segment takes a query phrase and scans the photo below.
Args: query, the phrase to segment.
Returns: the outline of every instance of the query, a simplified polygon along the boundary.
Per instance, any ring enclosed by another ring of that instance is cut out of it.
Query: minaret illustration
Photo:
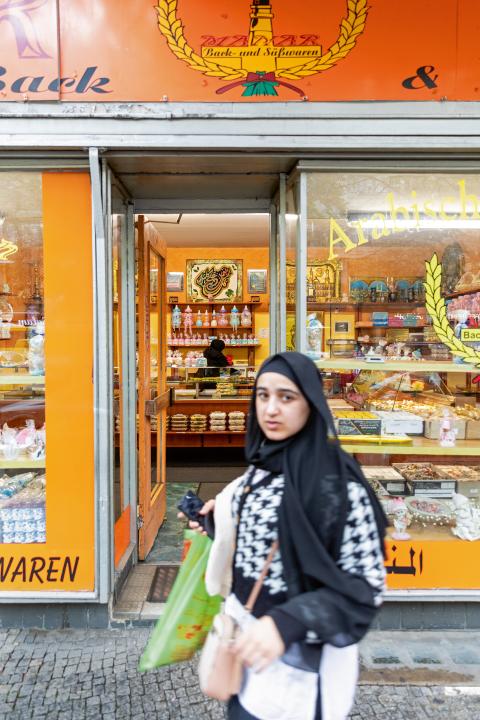
[[[251,6],[250,23],[250,28],[248,41],[248,45],[257,47],[264,45],[273,45],[273,16],[270,0],[253,0],[253,5]]]
[[[224,68],[235,70],[243,69],[250,73],[274,73],[282,68],[288,68],[322,56],[322,47],[318,45],[275,45],[274,24],[275,17],[273,0],[253,0],[250,6],[250,21],[248,37],[248,44],[244,46],[202,46],[202,57],[215,62]]]

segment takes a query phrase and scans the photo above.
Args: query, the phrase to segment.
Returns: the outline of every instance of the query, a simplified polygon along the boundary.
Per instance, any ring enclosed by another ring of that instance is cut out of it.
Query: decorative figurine
[[[172,311],[172,319],[171,321],[172,329],[179,329],[181,325],[181,321],[182,315],[180,308],[176,304]]]
[[[317,317],[316,313],[312,313],[307,316],[307,348],[306,355],[313,360],[320,360],[322,356],[323,325]]]
[[[375,348],[375,354],[378,355],[382,356],[385,354],[385,350],[388,341],[384,338],[380,338],[379,337],[377,346]]]
[[[392,534],[392,538],[396,540],[408,540],[411,536],[406,531],[410,523],[411,519],[408,509],[404,501],[400,498],[395,498],[395,508],[393,512],[393,522],[395,530]]]
[[[252,318],[251,313],[246,305],[245,305],[241,315],[241,323],[242,327],[247,327],[245,328],[251,327],[252,322]]]
[[[456,443],[456,435],[458,430],[454,428],[454,418],[451,412],[447,407],[443,411],[443,416],[440,424],[439,441],[439,445],[442,447],[454,447]]]
[[[45,327],[43,321],[38,321],[36,325],[32,329],[32,334],[29,340],[29,347],[27,357],[29,370],[30,374],[40,376],[45,374],[44,338]]]
[[[462,540],[475,541],[480,539],[480,510],[473,508],[469,500],[466,496],[454,492],[453,498],[453,502],[455,509],[456,527],[452,528],[452,533]]]
[[[192,335],[193,316],[192,311],[188,304],[184,312],[184,318],[183,316],[184,324],[185,336],[188,337]]]
[[[238,328],[240,320],[238,312],[238,310],[235,305],[232,308],[230,315],[230,321],[231,327],[235,329]]]
[[[397,298],[397,292],[395,284],[393,277],[388,280],[387,278],[388,290],[388,298],[389,302],[396,302]]]
[[[224,306],[222,304],[220,311],[220,315],[218,319],[218,327],[228,327],[228,319],[226,310]]]

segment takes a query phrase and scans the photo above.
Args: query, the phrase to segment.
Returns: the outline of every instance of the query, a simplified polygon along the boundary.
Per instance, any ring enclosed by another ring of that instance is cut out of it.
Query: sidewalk
[[[223,720],[225,711],[221,705],[205,699],[198,688],[194,663],[187,663],[141,675],[137,671],[138,659],[150,633],[149,629],[138,628],[129,630],[74,630],[56,631],[0,630],[0,720],[29,720],[35,718],[54,720]],[[411,632],[375,633],[370,634],[362,647],[362,681],[351,720],[480,720],[480,633],[466,632],[415,633]]]

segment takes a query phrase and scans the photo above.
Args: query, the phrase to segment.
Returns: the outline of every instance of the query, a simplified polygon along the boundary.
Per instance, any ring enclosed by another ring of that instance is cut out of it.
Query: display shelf
[[[166,303],[173,308],[176,306],[181,307],[185,307],[190,306],[191,308],[196,307],[206,306],[219,307],[223,306],[228,307],[243,305],[252,306],[262,304],[260,303],[254,303],[237,298],[235,301],[210,301],[206,300],[196,301],[190,300],[192,301],[171,302],[170,300]]]
[[[195,323],[192,326],[192,332],[200,333],[204,330],[217,330],[221,331],[234,330],[238,331],[243,329],[246,330],[252,328],[252,324],[245,326],[239,325],[234,327],[230,324],[225,326],[217,325],[216,326],[208,325],[196,326]],[[177,331],[183,332],[184,328],[182,325],[182,327],[173,329]]]
[[[224,431],[213,431],[209,430],[201,431],[194,431],[190,430],[186,431],[176,431],[168,430],[166,435],[192,435],[196,436],[203,435],[212,435],[217,436],[234,434],[232,435],[245,435],[245,431],[237,431],[228,429]]]
[[[417,521],[413,521],[411,525],[407,529],[407,531],[410,536],[409,540],[400,541],[396,540],[391,536],[395,529],[393,527],[389,527],[386,538],[387,541],[393,543],[402,543],[416,541],[431,541],[435,540],[444,541],[457,541],[458,539],[451,530],[451,526],[445,525],[436,526],[425,522],[425,527]]]
[[[477,373],[478,369],[474,365],[463,363],[455,363],[451,361],[397,361],[391,360],[376,362],[370,362],[353,358],[344,358],[340,359],[329,359],[315,361],[319,370],[375,370],[383,370],[421,372],[440,372]]]
[[[387,439],[382,443],[375,444],[358,442],[342,443],[342,447],[348,452],[352,454],[378,454],[401,455],[448,456],[467,456],[478,457],[479,453],[479,443],[475,440],[470,440],[458,441],[454,447],[444,447],[440,446],[438,440],[434,440],[422,437],[414,437],[410,445],[393,444],[389,444]]]
[[[206,332],[212,337],[218,338],[219,335],[224,335],[238,334],[239,338],[243,334],[251,334],[256,340],[255,329],[255,303],[238,299],[231,302],[202,301],[198,302],[167,302],[171,313],[175,307],[179,307],[182,311],[189,305],[192,311],[192,333],[202,335]],[[226,344],[226,351],[230,348],[247,348],[249,365],[254,365],[255,359],[255,349],[262,346],[262,342],[241,343],[230,345]],[[223,314],[219,311],[223,305],[226,311],[225,318],[229,320],[232,306],[236,306],[238,310],[238,326],[232,327],[230,322],[225,326],[218,324],[218,320]],[[205,310],[209,315],[208,320],[210,321],[214,310],[217,318],[217,326],[208,325],[196,326],[198,311],[203,318]],[[180,345],[169,341],[167,347],[172,349],[195,348],[207,349],[210,344],[197,343],[188,345]],[[248,308],[251,316],[251,323],[247,325],[241,325],[242,309],[245,305]],[[171,317],[169,331],[171,337],[185,333],[183,321],[180,328],[171,328]]]
[[[466,290],[460,291],[460,290],[445,294],[445,298],[450,299],[456,298],[459,297],[466,296],[480,292],[480,286]]]
[[[218,403],[223,401],[230,403],[241,402],[245,403],[250,401],[250,396],[224,396],[221,398],[205,397],[205,396],[197,398],[187,397],[184,398],[176,396],[174,404],[190,403],[193,402],[200,403],[198,402],[207,403]]]
[[[41,469],[46,467],[46,459],[40,460],[25,459],[19,458],[21,459],[11,460],[0,459],[0,469]]]
[[[307,310],[323,310],[331,308],[348,308],[371,309],[379,308],[382,309],[390,309],[395,310],[408,308],[412,309],[414,308],[425,307],[424,301],[397,301],[393,302],[383,301],[378,301],[374,302],[370,301],[357,302],[353,301],[346,302],[333,300],[320,302],[310,301],[307,300]],[[287,304],[287,311],[295,311],[296,305],[294,304]]]
[[[355,329],[395,330],[414,329],[424,329],[427,327],[432,327],[432,325],[427,323],[423,323],[414,325],[403,325],[399,326],[387,325],[374,325],[372,321],[360,321],[355,323]]]
[[[8,330],[11,331],[25,331],[29,329],[29,327],[28,326],[12,324],[8,324]],[[0,338],[2,340],[7,340],[11,338],[9,338]]]
[[[195,344],[181,345],[172,343],[168,343],[168,347],[175,348],[183,349],[192,348],[202,348],[207,349],[210,345],[200,344]],[[231,348],[254,347],[259,347],[261,343],[242,343],[240,344],[226,344],[225,349]]]
[[[9,374],[3,375],[0,370],[0,385],[45,385],[45,376],[37,376],[24,373],[14,374]]]

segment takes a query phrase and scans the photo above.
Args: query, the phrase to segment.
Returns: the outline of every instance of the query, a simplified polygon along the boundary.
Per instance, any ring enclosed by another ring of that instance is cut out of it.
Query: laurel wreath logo
[[[441,294],[442,272],[442,266],[439,262],[435,252],[430,261],[425,261],[426,271],[426,279],[424,283],[425,291],[425,300],[427,311],[432,319],[433,325],[437,336],[450,350],[455,355],[473,364],[480,369],[480,353],[473,348],[466,345],[456,336],[447,318],[447,309],[445,300]]]
[[[333,45],[321,57],[287,68],[281,68],[276,71],[276,77],[290,79],[298,79],[317,74],[329,69],[346,56],[355,46],[359,35],[364,31],[368,13],[367,0],[347,0],[347,17],[341,20],[339,36]],[[193,50],[185,38],[183,22],[177,17],[178,0],[159,0],[157,9],[159,29],[166,38],[169,48],[178,59],[186,63],[193,69],[201,72],[206,76],[221,78],[225,80],[234,80],[246,77],[248,73],[245,69],[234,70],[221,64],[204,58]]]

